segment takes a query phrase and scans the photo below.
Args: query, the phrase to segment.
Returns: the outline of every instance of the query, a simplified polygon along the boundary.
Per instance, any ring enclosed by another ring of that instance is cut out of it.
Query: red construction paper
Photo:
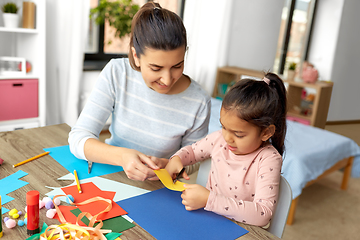
[[[112,201],[112,208],[109,212],[101,214],[96,218],[99,219],[104,220],[108,219],[122,215],[127,214],[127,212],[112,200],[115,194],[115,192],[103,191],[91,182],[81,184],[82,193],[79,193],[76,185],[74,185],[62,188],[63,192],[67,195],[72,195],[74,198],[74,204],[79,203],[94,197],[102,197],[106,199],[111,199]],[[107,203],[101,201],[97,201],[85,205],[67,206],[59,206],[59,207],[65,218],[67,222],[74,223],[76,222],[76,218],[70,211],[77,207],[83,212],[87,212],[94,216],[95,215],[102,211],[107,207]],[[57,213],[54,217],[59,220]]]

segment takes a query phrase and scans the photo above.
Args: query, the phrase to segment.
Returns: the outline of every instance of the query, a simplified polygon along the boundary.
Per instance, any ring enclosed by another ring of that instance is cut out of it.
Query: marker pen
[[[27,192],[26,196],[27,210],[27,233],[28,235],[32,235],[40,232],[39,225],[39,192],[35,190],[34,190]]]
[[[2,226],[2,214],[1,207],[2,209],[1,200],[1,195],[0,198],[0,239],[3,235]]]

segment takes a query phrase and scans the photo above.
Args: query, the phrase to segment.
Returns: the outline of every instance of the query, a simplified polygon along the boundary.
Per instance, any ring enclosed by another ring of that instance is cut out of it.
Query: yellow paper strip
[[[154,170],[155,174],[159,177],[160,181],[164,184],[164,186],[171,190],[178,191],[183,191],[185,190],[184,183],[179,181],[177,181],[174,183],[173,184],[173,180],[170,175],[167,171],[166,169],[161,169],[157,170]]]

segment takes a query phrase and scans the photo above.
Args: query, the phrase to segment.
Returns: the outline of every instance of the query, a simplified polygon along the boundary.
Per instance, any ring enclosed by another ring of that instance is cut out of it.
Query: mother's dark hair
[[[187,46],[187,41],[186,30],[181,18],[175,13],[161,7],[158,3],[148,2],[142,6],[138,12],[135,15],[132,21],[132,26],[130,35],[129,58],[130,64],[134,70],[140,71],[140,68],[135,65],[135,63],[132,52],[132,48],[134,46],[137,57],[140,58],[144,53],[146,48],[150,48],[154,49],[167,51],[176,49],[183,46],[185,50]]]

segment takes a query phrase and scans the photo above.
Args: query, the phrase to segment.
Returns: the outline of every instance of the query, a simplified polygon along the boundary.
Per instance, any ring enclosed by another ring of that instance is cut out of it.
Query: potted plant
[[[90,19],[94,19],[96,24],[101,25],[107,21],[111,27],[114,27],[116,31],[114,36],[120,38],[125,36],[131,32],[131,23],[132,19],[136,13],[139,9],[139,5],[133,4],[131,0],[112,1],[106,0],[100,0],[99,4],[97,7],[90,10]]]
[[[295,76],[295,72],[297,64],[295,62],[291,62],[289,65],[287,76],[287,80],[292,81],[294,80]]]
[[[17,28],[19,24],[19,17],[17,14],[19,8],[16,4],[12,2],[5,3],[2,7],[3,16],[4,24],[5,27],[13,28]]]

